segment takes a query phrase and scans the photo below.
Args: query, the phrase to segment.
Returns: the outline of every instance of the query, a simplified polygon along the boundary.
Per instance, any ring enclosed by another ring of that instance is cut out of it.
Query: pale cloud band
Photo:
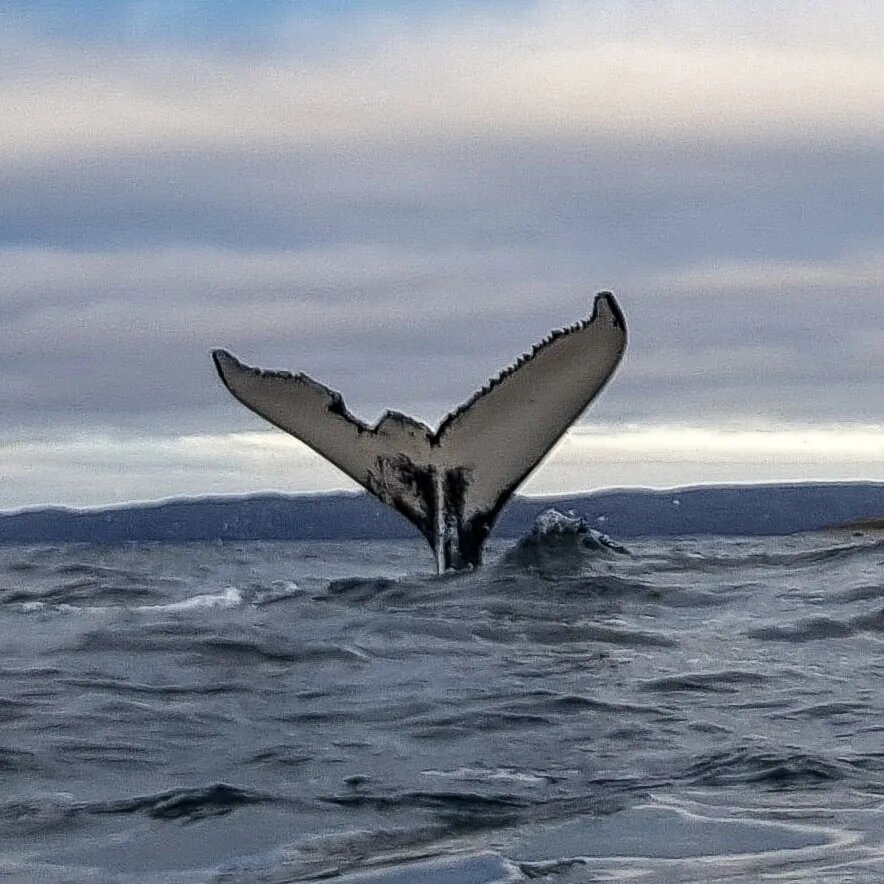
[[[301,444],[277,431],[187,435],[164,438],[124,435],[83,435],[66,442],[45,436],[18,442],[0,443],[0,463],[4,464],[0,487],[5,509],[31,506],[40,499],[71,506],[96,506],[187,495],[214,495],[276,491],[295,493],[353,490],[357,487],[327,462]],[[784,482],[807,480],[884,480],[884,458],[880,457],[884,425],[787,427],[748,430],[695,426],[657,426],[625,427],[618,425],[572,431],[527,481],[521,492],[530,495],[560,494],[604,488],[640,486],[664,488],[707,483]]]
[[[0,157],[13,161],[100,151],[341,149],[351,151],[396,147],[404,141],[448,142],[469,139],[543,138],[696,143],[703,141],[751,145],[762,139],[783,143],[860,141],[875,145],[884,133],[884,60],[867,29],[882,33],[880,24],[870,21],[864,32],[850,26],[850,3],[830,12],[834,27],[826,29],[824,17],[797,43],[791,31],[814,18],[805,4],[796,4],[787,28],[748,40],[746,25],[732,9],[730,26],[696,10],[687,16],[673,3],[662,3],[655,16],[645,4],[635,4],[634,18],[622,20],[588,4],[542,3],[530,14],[449,22],[419,32],[382,15],[356,39],[340,36],[323,50],[305,51],[293,28],[289,47],[284,26],[273,49],[258,56],[175,50],[125,53],[105,47],[36,46],[24,36],[5,39]]]

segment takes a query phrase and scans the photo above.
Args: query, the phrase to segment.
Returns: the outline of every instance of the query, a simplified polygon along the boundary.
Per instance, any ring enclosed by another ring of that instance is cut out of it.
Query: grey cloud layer
[[[7,438],[45,426],[169,435],[261,426],[223,395],[206,354],[220,344],[261,365],[302,369],[343,391],[350,406],[370,419],[390,405],[434,421],[551,328],[585,315],[595,289],[614,288],[627,311],[632,340],[626,363],[590,419],[656,423],[879,422],[884,411],[884,229],[884,65],[862,20],[862,4],[846,4],[837,28],[814,3],[796,32],[770,21],[756,42],[739,43],[732,33],[754,27],[734,9],[716,31],[712,11],[691,38],[662,17],[655,37],[609,15],[603,21],[560,3],[561,14],[515,20],[499,27],[373,36],[306,57],[277,50],[262,58],[152,53],[141,56],[6,40],[8,73],[0,88],[0,354],[0,418]]]
[[[584,281],[593,274],[577,262],[554,264],[542,251],[421,254],[342,247],[323,251],[255,254],[209,249],[108,253],[0,252],[0,269],[9,287],[1,299],[0,361],[5,381],[1,415],[7,424],[54,421],[112,426],[117,419],[149,429],[171,420],[169,431],[208,431],[232,420],[241,427],[256,425],[222,396],[207,356],[211,347],[222,344],[263,366],[301,369],[344,391],[350,406],[369,417],[392,405],[434,421],[550,329],[587,313],[592,292]],[[598,418],[661,421],[729,420],[876,421],[884,411],[880,380],[883,335],[880,290],[869,283],[867,260],[850,283],[850,267],[836,267],[839,289],[782,283],[790,268],[775,266],[769,286],[742,293],[739,274],[729,287],[724,267],[712,291],[636,272],[622,294],[634,344],[610,392],[593,411]],[[796,264],[790,270],[800,280],[808,268]]]

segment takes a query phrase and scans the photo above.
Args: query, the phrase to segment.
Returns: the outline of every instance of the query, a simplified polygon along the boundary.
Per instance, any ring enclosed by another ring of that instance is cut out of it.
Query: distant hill
[[[884,532],[884,517],[880,518],[872,518],[830,526],[830,530],[837,531],[880,533]]]
[[[367,495],[355,492],[314,495],[265,494],[250,496],[188,499],[88,510],[76,510],[55,507],[0,514],[0,542],[23,543],[156,541],[171,542],[226,540],[393,539],[417,536],[414,528],[399,516]],[[593,524],[616,538],[715,534],[748,535],[787,534],[879,519],[884,512],[884,483],[818,483],[802,484],[730,486],[706,486],[664,491],[637,489],[611,490],[565,497],[545,498],[515,497],[506,508],[494,532],[496,536],[517,536],[529,529],[535,517],[550,506],[585,514]]]

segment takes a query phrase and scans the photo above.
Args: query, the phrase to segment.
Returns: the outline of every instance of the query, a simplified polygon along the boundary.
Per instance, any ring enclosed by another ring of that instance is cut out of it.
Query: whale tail
[[[225,350],[214,350],[212,356],[222,381],[235,398],[271,423],[296,437],[414,524],[432,548],[439,571],[480,565],[483,546],[500,512],[515,490],[604,387],[622,358],[627,338],[625,320],[612,294],[604,292],[596,296],[591,317],[563,330],[556,330],[446,417],[435,431],[402,413],[387,411],[373,427],[348,412],[341,395],[303,374],[262,370],[245,365]]]

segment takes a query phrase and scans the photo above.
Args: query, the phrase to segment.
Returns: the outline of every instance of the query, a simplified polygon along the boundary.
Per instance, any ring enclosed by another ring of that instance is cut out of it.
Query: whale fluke
[[[224,349],[212,351],[215,365],[227,389],[247,407],[312,448],[385,503],[393,507],[415,525],[433,549],[439,571],[480,565],[483,546],[502,508],[519,485],[604,387],[622,358],[627,338],[624,318],[612,294],[604,292],[596,296],[592,316],[566,329],[555,331],[441,421],[437,431],[399,412],[387,411],[373,427],[348,412],[341,395],[303,374],[262,370],[245,365]]]

